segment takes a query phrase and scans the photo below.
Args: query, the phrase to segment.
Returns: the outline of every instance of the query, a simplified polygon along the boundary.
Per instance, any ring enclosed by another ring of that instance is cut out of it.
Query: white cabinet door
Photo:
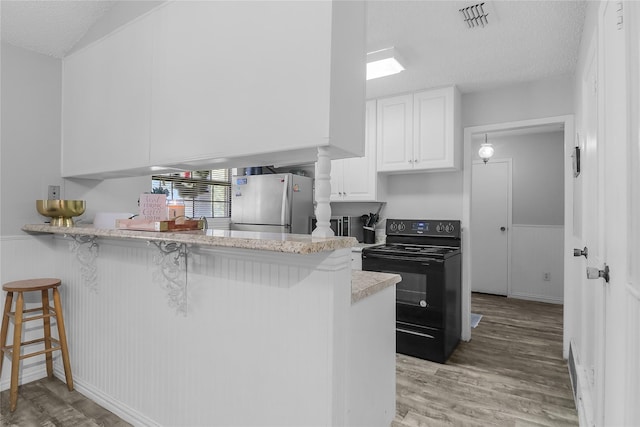
[[[357,248],[359,249],[353,249],[352,252],[352,270],[362,270],[362,248]]]
[[[151,85],[150,79],[152,62],[151,52],[152,38],[152,26],[149,18],[142,18],[133,25],[129,25],[93,45],[65,59],[63,65],[63,120],[62,143],[62,176],[88,176],[107,171],[117,171],[147,166],[149,162],[149,132]]]
[[[345,200],[352,201],[378,201],[378,182],[376,164],[376,100],[371,100],[366,103],[365,115],[365,157],[344,159],[344,180],[343,185],[345,196]]]
[[[445,168],[453,166],[454,148],[453,140],[454,136],[453,109],[453,88],[444,88],[446,89],[432,90],[414,94],[414,118],[413,122],[414,130],[414,169]]]
[[[203,159],[222,159],[263,153],[286,152],[326,145],[329,134],[330,68],[328,64],[331,53],[331,2],[220,2],[173,2],[158,11],[154,53],[152,138],[151,157],[153,162],[162,164]]]
[[[365,156],[332,161],[332,194],[331,201],[358,202],[365,202],[378,201],[384,197],[384,177],[379,177],[377,173],[376,162],[376,100],[371,100],[366,103],[365,130]]]
[[[378,100],[378,144],[378,171],[385,172],[420,171],[436,171],[456,170],[460,168],[461,130],[457,128],[460,121],[460,95],[455,87],[448,87]]]
[[[377,100],[377,171],[388,171],[411,170],[413,166],[413,94],[393,97]]]
[[[331,171],[330,182],[331,188],[330,201],[341,201],[343,198],[344,190],[343,186],[344,164],[344,159],[340,159],[331,161]]]

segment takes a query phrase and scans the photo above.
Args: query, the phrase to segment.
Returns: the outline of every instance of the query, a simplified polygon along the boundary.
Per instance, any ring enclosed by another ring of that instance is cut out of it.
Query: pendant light
[[[493,155],[494,153],[494,149],[492,145],[492,144],[487,142],[487,134],[485,134],[485,142],[481,144],[480,148],[478,152],[480,158],[484,161],[485,165]]]

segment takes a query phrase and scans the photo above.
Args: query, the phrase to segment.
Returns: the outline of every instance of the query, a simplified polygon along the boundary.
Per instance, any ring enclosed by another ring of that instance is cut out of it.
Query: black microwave
[[[364,232],[363,228],[364,224],[362,218],[359,216],[332,216],[330,219],[330,227],[334,232],[336,236],[346,236],[355,237],[359,242],[363,242],[364,238]],[[316,220],[315,216],[311,216],[309,222],[309,235],[316,228]]]

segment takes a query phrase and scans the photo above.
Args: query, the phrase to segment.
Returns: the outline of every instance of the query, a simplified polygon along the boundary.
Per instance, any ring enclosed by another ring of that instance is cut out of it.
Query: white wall
[[[462,205],[462,172],[447,172],[443,173],[424,173],[404,175],[393,175],[388,177],[388,204],[386,208],[387,217],[394,218],[452,219],[457,220],[461,219]]]
[[[0,232],[1,236],[21,234],[20,227],[26,223],[41,222],[42,218],[36,211],[35,203],[37,199],[47,199],[47,184],[63,185],[60,175],[61,64],[60,60],[2,43],[1,50],[1,170],[1,196]]]
[[[500,123],[573,114],[573,76],[564,76],[555,78],[535,81],[507,86],[493,90],[466,94],[462,94],[462,117],[463,127]]]
[[[91,222],[96,211],[125,212],[138,212],[137,202],[139,194],[150,190],[150,177],[123,178],[103,181],[89,180],[63,180],[60,175],[61,115],[61,60],[2,43],[2,69],[1,190],[0,231],[2,235],[20,235],[23,224],[43,222],[46,218],[37,214],[34,200],[47,198],[48,184],[61,185],[61,198],[86,200],[87,206],[85,214],[79,217],[80,221]],[[98,163],[101,159],[87,159]]]
[[[564,225],[564,132],[548,132],[525,135],[501,136],[497,137],[488,135],[488,141],[493,144],[495,151],[494,158],[511,158],[513,162],[513,195],[512,199],[513,207],[513,224],[542,225]],[[477,154],[479,148],[484,139],[480,138],[472,141],[472,153],[474,160],[479,158]]]
[[[84,222],[92,223],[96,212],[123,212],[138,213],[138,199],[140,194],[151,191],[151,176],[138,177],[115,179],[109,179],[104,181],[83,179],[69,179],[65,180],[65,192],[67,198],[86,200],[86,209],[85,214],[80,217]]]

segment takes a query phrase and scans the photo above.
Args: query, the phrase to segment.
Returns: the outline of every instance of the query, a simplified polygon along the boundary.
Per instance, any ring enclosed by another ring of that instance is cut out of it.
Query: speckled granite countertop
[[[401,281],[401,276],[397,274],[381,273],[377,272],[353,270],[352,273],[352,290],[351,303],[353,304],[388,287],[392,286]]]
[[[303,254],[309,254],[353,247],[358,241],[352,237],[342,237],[320,238],[304,235],[280,233],[269,233],[210,229],[206,230],[171,232],[160,232],[94,228],[90,226],[58,227],[45,224],[29,224],[22,227],[23,231],[34,233],[46,233],[76,235],[88,235],[100,237],[143,240],[148,241],[166,241],[206,246],[229,247],[233,248],[262,250],[286,253]]]

